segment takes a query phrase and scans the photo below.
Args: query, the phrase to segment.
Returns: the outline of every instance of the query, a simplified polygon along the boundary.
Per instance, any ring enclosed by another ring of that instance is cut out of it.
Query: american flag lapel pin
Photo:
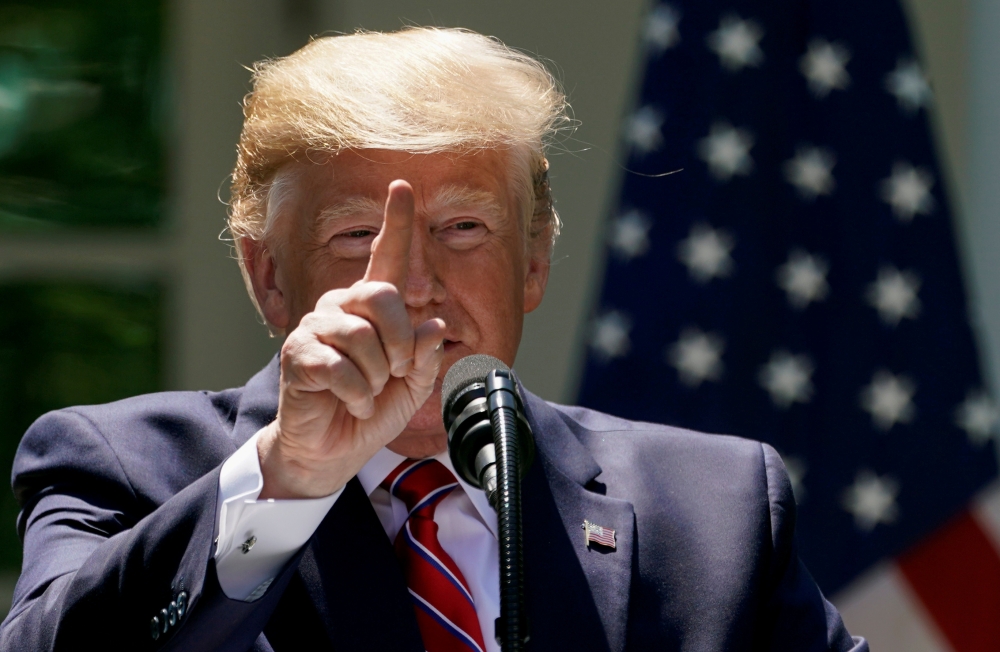
[[[589,548],[592,543],[595,543],[604,546],[613,550],[616,549],[616,539],[615,530],[591,523],[589,520],[584,520],[582,527],[585,533],[585,545]]]

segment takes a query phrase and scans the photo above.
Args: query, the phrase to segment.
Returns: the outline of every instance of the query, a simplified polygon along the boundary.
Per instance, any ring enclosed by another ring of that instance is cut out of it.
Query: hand
[[[390,184],[383,225],[375,241],[365,276],[349,288],[329,291],[320,298],[313,312],[306,315],[288,336],[281,350],[281,378],[277,418],[260,433],[258,448],[264,482],[260,498],[309,498],[330,495],[345,485],[378,450],[396,438],[431,394],[443,359],[444,321],[435,318],[413,327],[404,302],[414,213],[414,191],[407,182],[398,180]]]

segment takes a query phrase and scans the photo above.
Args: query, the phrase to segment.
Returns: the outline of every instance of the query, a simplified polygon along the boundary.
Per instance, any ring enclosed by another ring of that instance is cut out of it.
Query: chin
[[[441,380],[437,379],[434,391],[424,404],[413,416],[401,436],[420,437],[429,437],[440,436],[446,441],[446,434],[441,413]]]
[[[445,341],[445,359],[439,376],[436,380],[434,389],[431,395],[411,419],[406,428],[389,447],[394,450],[410,457],[428,457],[447,450],[447,433],[444,427],[441,410],[441,390],[443,377],[452,364],[461,358],[473,353],[469,347],[462,342]]]
[[[408,458],[419,459],[434,456],[447,450],[447,434],[444,428],[439,408],[440,400],[440,394],[438,390],[413,417],[404,431],[392,442],[387,447],[391,450]]]

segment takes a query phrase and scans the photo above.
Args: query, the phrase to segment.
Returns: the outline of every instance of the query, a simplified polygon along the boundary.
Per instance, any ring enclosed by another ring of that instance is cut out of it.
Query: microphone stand
[[[524,602],[524,577],[522,544],[521,495],[521,455],[526,456],[524,468],[528,466],[533,452],[530,431],[526,421],[520,413],[515,384],[509,372],[494,369],[485,378],[489,417],[492,426],[496,463],[496,491],[490,498],[498,517],[500,572],[500,615],[495,624],[495,635],[504,652],[520,652],[529,639]],[[522,450],[521,434],[527,430],[527,450]]]
[[[534,441],[531,429],[525,417],[514,374],[501,360],[484,355],[472,355],[457,361],[445,376],[442,389],[442,417],[448,436],[450,457],[457,473],[468,483],[483,490],[498,516],[500,615],[495,622],[495,638],[505,652],[521,652],[529,639],[527,613],[524,602],[524,575],[522,545],[521,480],[534,459]]]

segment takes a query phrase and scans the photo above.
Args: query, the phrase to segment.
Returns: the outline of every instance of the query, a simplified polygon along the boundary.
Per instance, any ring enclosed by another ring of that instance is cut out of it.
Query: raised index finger
[[[372,244],[372,252],[364,280],[386,282],[393,284],[401,293],[405,291],[407,276],[414,215],[414,194],[411,185],[403,180],[397,180],[390,183],[382,229]]]

